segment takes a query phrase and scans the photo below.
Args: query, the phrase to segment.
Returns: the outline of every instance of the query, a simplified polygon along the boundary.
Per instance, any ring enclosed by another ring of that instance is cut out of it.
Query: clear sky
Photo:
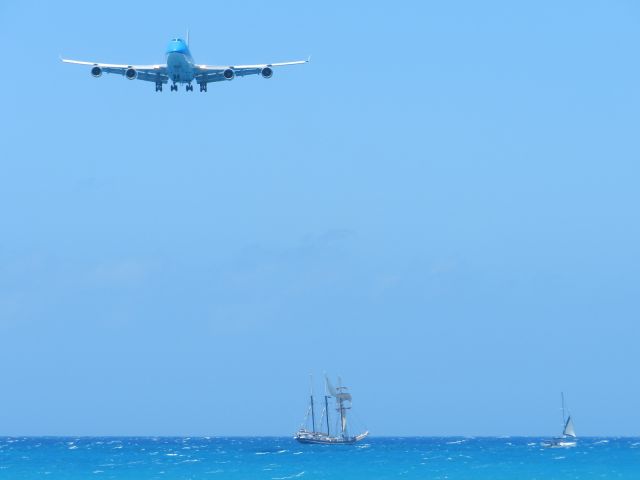
[[[289,435],[299,426],[306,409],[309,372],[340,374],[352,389],[355,409],[374,435],[447,435],[558,434],[559,392],[564,389],[580,435],[640,435],[638,366],[640,329],[640,61],[640,5],[631,1],[469,1],[429,2],[249,1],[219,2],[0,2],[0,27],[4,46],[0,100],[0,434]],[[189,28],[195,61],[212,64],[254,63],[312,58],[312,64],[278,69],[270,81],[252,77],[211,85],[208,93],[155,93],[153,84],[106,75],[94,80],[86,67],[60,64],[58,56],[115,63],[160,63],[168,40]]]

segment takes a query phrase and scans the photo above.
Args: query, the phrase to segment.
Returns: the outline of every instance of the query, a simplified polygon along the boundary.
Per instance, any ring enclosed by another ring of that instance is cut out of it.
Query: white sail
[[[337,393],[335,396],[337,399],[345,401],[352,401],[352,397],[350,393]]]
[[[335,397],[337,396],[337,394],[336,390],[331,383],[328,377],[325,374],[326,388],[327,390],[330,394],[331,395]]]
[[[572,419],[570,415],[567,420],[564,428],[563,435],[572,437],[576,438],[576,433],[574,428],[574,424]]]
[[[341,427],[342,427],[341,431],[344,433],[346,431],[347,425],[347,419],[346,415],[343,415],[342,418]]]

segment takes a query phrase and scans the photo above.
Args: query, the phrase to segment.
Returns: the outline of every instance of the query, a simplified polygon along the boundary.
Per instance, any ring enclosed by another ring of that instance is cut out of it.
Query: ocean
[[[215,438],[147,437],[2,437],[0,441],[0,479],[151,479],[245,479],[249,480],[328,479],[352,480],[361,479],[448,479],[534,480],[640,479],[640,438],[580,438],[577,447],[568,449],[544,449],[539,446],[541,438],[457,438],[447,437],[393,438],[373,437],[355,445],[300,445],[290,438],[262,437]]]

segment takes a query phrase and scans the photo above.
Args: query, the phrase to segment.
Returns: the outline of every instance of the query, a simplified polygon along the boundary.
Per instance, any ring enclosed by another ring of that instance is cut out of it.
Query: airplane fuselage
[[[174,83],[190,83],[195,79],[194,65],[194,61],[187,45],[182,39],[173,39],[168,46],[166,52],[167,76]]]

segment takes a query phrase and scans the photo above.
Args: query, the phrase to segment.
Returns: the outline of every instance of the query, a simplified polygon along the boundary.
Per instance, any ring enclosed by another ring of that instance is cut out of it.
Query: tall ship
[[[316,422],[316,408],[313,390],[313,380],[311,384],[310,402],[304,422],[293,438],[299,442],[307,444],[353,444],[367,437],[369,433],[368,431],[354,435],[350,431],[350,424],[348,418],[348,413],[351,409],[352,397],[347,387],[343,385],[339,376],[336,388],[325,374],[325,392],[323,400],[323,408],[319,420]]]
[[[561,436],[542,442],[542,446],[548,448],[566,448],[575,447],[577,444],[577,436],[575,431],[573,419],[570,414],[565,418],[565,405],[564,394],[561,392],[562,410],[562,422],[563,428]]]

